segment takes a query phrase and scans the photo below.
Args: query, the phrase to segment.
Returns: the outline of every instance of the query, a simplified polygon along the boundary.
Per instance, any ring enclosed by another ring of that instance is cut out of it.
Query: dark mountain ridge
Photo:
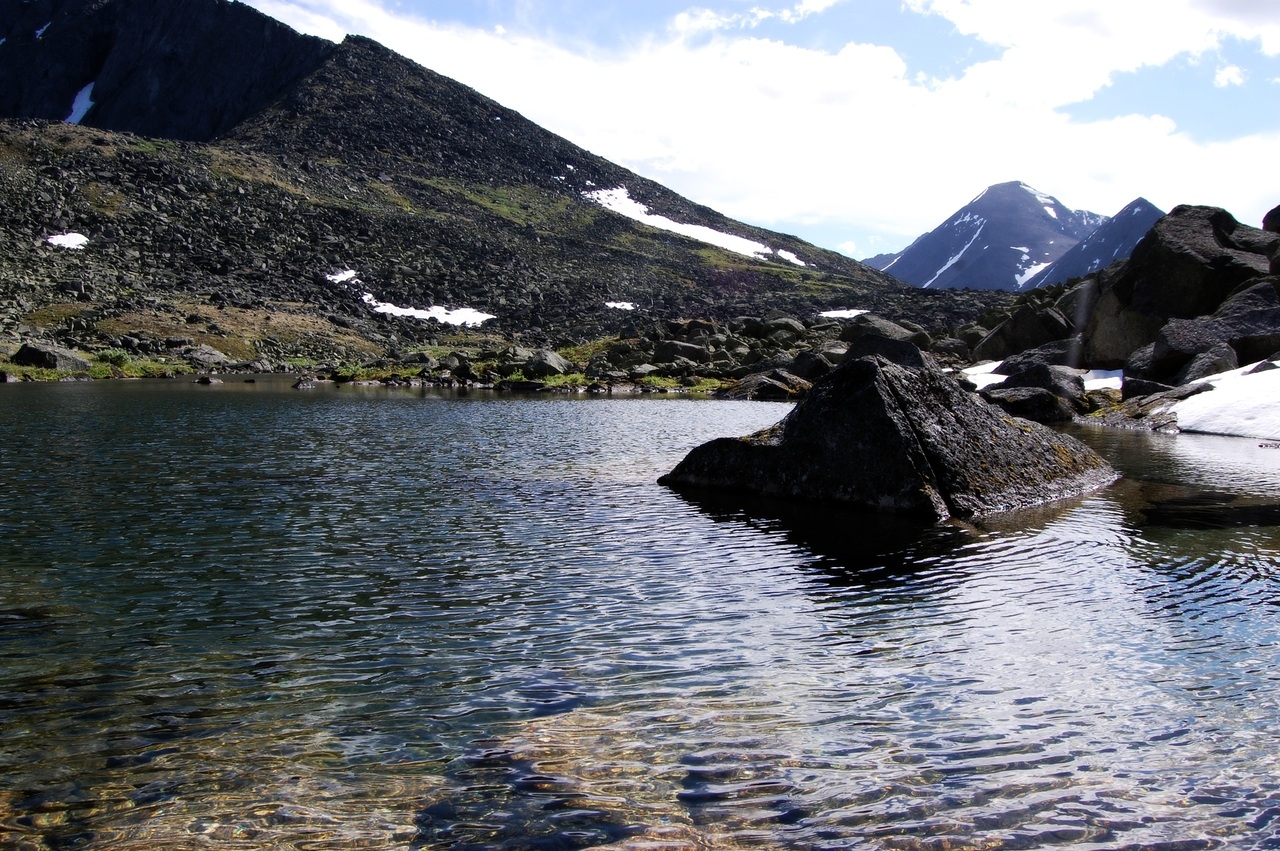
[[[1021,290],[1035,274],[1058,259],[1106,220],[1091,212],[1069,210],[1056,199],[1017,181],[991,186],[933,230],[921,236],[899,254],[870,258],[874,266],[904,281],[923,288],[944,289]]]
[[[160,138],[205,141],[224,133],[269,104],[296,81],[322,64],[336,49],[330,42],[298,33],[244,4],[228,2],[136,2],[132,0],[10,0],[0,18],[0,75],[7,83],[0,87],[0,116],[67,120],[80,96],[92,101],[78,124]]]
[[[1025,288],[1032,288],[1064,282],[1072,278],[1082,277],[1105,268],[1116,261],[1126,259],[1164,213],[1144,198],[1138,198],[1131,202],[1047,267],[1026,282]]]

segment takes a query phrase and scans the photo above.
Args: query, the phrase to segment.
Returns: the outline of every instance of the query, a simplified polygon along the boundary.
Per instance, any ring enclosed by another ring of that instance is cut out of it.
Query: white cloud
[[[1219,204],[1251,224],[1275,203],[1251,163],[1268,160],[1280,145],[1280,133],[1204,145],[1191,140],[1166,117],[1134,115],[1087,123],[1072,122],[1059,108],[1089,98],[1119,73],[1210,52],[1227,36],[1280,45],[1280,23],[1248,17],[1258,10],[1243,0],[1061,0],[1052,4],[1010,0],[903,0],[916,12],[942,16],[961,32],[1003,49],[999,58],[973,65],[955,79],[914,78],[892,46],[852,43],[833,53],[759,37],[749,24],[761,11],[736,16],[692,10],[672,20],[671,27],[608,54],[582,45],[567,47],[521,33],[441,25],[399,14],[376,0],[251,0],[252,4],[297,28],[336,39],[345,31],[360,32],[509,106],[558,134],[735,218],[805,235],[805,228],[840,234],[826,243],[855,242],[872,251],[897,250],[964,204],[986,185],[1016,179],[1041,188],[1070,205],[1110,215],[1141,194],[1165,209],[1179,203]],[[820,13],[834,0],[802,0],[786,10],[792,17]]]
[[[1230,65],[1219,68],[1215,73],[1214,82],[1215,87],[1224,88],[1243,85],[1245,81],[1245,72],[1239,66],[1233,65]]]

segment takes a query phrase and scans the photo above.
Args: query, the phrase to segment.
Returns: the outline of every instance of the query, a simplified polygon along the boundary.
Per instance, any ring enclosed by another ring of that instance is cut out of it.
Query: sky
[[[710,0],[701,6],[674,0],[244,0],[300,31],[339,41],[348,33],[364,35],[475,89],[572,142],[734,218],[798,237],[856,258],[897,251],[938,225],[991,184],[1021,180],[1071,207],[1110,216],[1140,196],[1167,211],[1180,203],[1220,206],[1255,228],[1280,198],[1280,0]]]

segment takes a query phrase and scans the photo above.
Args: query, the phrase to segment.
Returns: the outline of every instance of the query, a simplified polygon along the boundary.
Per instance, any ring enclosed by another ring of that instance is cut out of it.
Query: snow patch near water
[[[1179,402],[1172,408],[1177,417],[1178,429],[1189,432],[1245,437],[1280,441],[1280,368],[1248,375],[1258,364],[1253,364],[1239,369],[1202,379],[1198,383],[1212,384],[1215,388]]]

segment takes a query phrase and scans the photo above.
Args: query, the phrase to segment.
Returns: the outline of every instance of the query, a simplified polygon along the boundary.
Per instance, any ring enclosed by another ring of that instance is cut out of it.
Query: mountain
[[[131,2],[117,0],[10,0],[0,13],[0,77],[7,81],[0,89],[0,116],[74,121],[91,126],[160,138],[205,141],[225,132],[267,106],[286,89],[325,61],[336,48],[331,42],[298,33],[244,4],[227,2]]]
[[[1119,212],[1105,221],[1092,233],[1065,253],[1060,258],[1027,281],[1024,288],[1032,288],[1064,282],[1072,278],[1085,276],[1131,255],[1135,247],[1165,213],[1144,198],[1138,198],[1127,205]]]
[[[779,311],[808,318],[823,310],[858,308],[936,328],[973,319],[993,303],[973,295],[922,294],[887,275],[799,239],[734,221],[572,144],[462,84],[436,74],[368,39],[350,36],[338,45],[311,39],[228,0],[31,0],[3,5],[0,79],[7,80],[0,123],[0,239],[15,249],[0,253],[0,334],[11,340],[33,332],[106,345],[133,330],[158,340],[202,332],[210,345],[233,346],[206,327],[234,336],[241,355],[328,357],[415,345],[439,335],[436,324],[400,318],[372,306],[468,308],[493,315],[485,329],[527,341],[580,341],[658,318],[725,318]],[[83,235],[83,248],[67,250],[47,240],[65,232]],[[93,103],[75,116],[67,111],[82,98]]]
[[[867,263],[917,287],[938,289],[1021,290],[1032,279],[1107,220],[1091,212],[1069,210],[1056,199],[1017,181],[991,186],[939,226],[916,240],[899,254],[868,259]]]

